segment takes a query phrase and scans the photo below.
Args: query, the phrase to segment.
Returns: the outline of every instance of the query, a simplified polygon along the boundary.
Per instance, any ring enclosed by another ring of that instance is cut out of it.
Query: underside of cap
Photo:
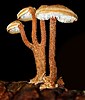
[[[38,8],[36,12],[36,17],[40,20],[48,20],[53,17],[56,17],[59,22],[66,23],[71,23],[75,21],[77,21],[78,17],[73,11],[66,7],[62,5],[58,5],[60,4],[56,5],[52,5],[48,6],[49,5],[43,5]]]
[[[27,8],[23,8],[22,11],[21,9],[17,15],[17,19],[21,20],[22,21],[28,21],[32,20],[32,13],[30,13],[34,10],[35,12],[35,8],[29,7],[25,7]],[[31,12],[31,10],[32,10],[32,11]]]
[[[20,31],[18,27],[19,26],[21,22],[17,20],[12,22],[7,26],[7,31],[11,34],[15,34],[20,33]]]

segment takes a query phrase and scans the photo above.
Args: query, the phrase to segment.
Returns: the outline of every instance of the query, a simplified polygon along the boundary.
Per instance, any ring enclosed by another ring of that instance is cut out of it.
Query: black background
[[[31,50],[25,46],[23,42],[22,41],[20,34],[14,35],[9,34],[6,30],[7,25],[11,22],[17,19],[16,14],[23,8],[25,7],[32,6],[36,8],[36,9],[42,5],[46,4],[48,5],[57,4],[61,4],[68,7],[69,8],[75,12],[78,16],[78,21],[73,23],[68,24],[57,22],[57,28],[56,26],[57,31],[56,36],[56,59],[55,59],[57,64],[58,70],[58,77],[62,76],[64,80],[65,84],[66,87],[70,89],[85,89],[85,24],[84,26],[85,21],[84,17],[85,17],[84,13],[84,9],[83,4],[84,4],[82,0],[10,0],[12,1],[6,0],[8,1],[4,0],[0,2],[0,80],[9,81],[14,81],[25,80],[29,81],[29,79],[33,78],[36,74],[35,62],[33,54]],[[24,23],[26,31],[27,36],[30,42],[31,42],[31,22],[26,22],[28,23]],[[47,28],[47,35],[49,35],[49,21],[46,22]],[[38,35],[38,39],[40,36],[39,32],[40,34],[39,25],[37,31]],[[48,55],[48,45],[46,51]]]

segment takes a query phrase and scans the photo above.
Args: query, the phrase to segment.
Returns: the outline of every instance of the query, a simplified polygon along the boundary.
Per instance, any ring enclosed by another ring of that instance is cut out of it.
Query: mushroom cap
[[[26,7],[19,11],[17,15],[17,19],[21,20],[22,21],[28,21],[32,20],[32,13],[35,13],[36,9],[30,6],[31,7]]]
[[[62,5],[56,4],[58,5],[41,5],[36,11],[36,17],[40,20],[48,20],[52,17],[56,17],[59,22],[66,23],[71,23],[75,21],[77,21],[78,17],[73,11],[66,7]]]
[[[7,29],[7,33],[8,32],[11,34],[15,34],[20,33],[19,27],[18,26],[22,23],[20,21],[16,20],[12,22],[7,26],[6,31]]]

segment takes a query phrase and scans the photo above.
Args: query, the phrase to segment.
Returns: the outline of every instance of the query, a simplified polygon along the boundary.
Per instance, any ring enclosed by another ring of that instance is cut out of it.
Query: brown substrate
[[[0,100],[85,100],[85,91],[75,90],[69,90],[64,87],[59,87],[52,89],[46,89],[40,90],[39,88],[41,84],[33,85],[35,84],[30,84],[26,81],[10,82],[8,82],[0,81]]]

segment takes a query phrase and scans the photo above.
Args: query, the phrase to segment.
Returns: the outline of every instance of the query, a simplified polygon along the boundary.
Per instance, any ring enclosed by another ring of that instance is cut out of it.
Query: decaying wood
[[[63,78],[62,80],[61,76],[57,82],[62,85],[60,85],[60,86],[56,88],[52,88],[40,90],[40,88],[39,88],[42,83],[36,84],[38,85],[33,84],[29,84],[29,82],[25,81],[10,82],[0,81],[0,100],[71,100],[69,99],[74,100],[85,100],[85,93],[84,91],[72,90],[65,90],[67,89],[63,86],[65,85],[61,83],[63,83]]]

